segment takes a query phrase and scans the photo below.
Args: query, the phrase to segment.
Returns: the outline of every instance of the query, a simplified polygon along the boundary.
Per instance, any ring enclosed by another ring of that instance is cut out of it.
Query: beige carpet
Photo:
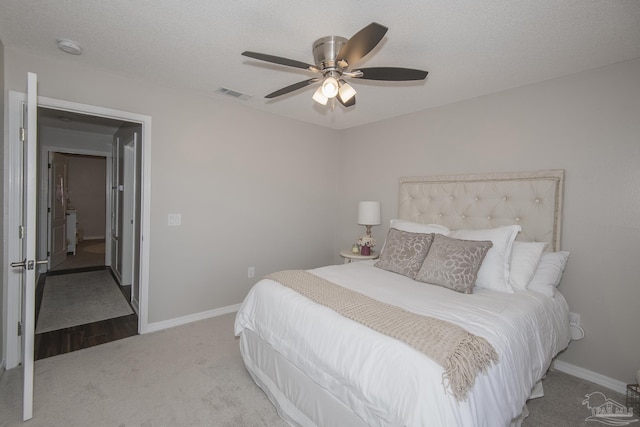
[[[95,271],[60,275],[46,276],[43,298],[35,333],[41,333],[132,314],[133,311],[108,270]]]
[[[287,426],[278,416],[274,408],[246,371],[240,356],[238,342],[233,335],[234,313],[162,331],[128,338],[66,354],[35,361],[34,418],[25,425],[21,420],[21,397],[20,369],[8,370],[0,379],[0,427],[49,427],[53,426],[76,427],[122,427],[251,426],[267,426],[282,427]]]
[[[56,426],[74,427],[97,426],[131,427],[194,426],[265,426],[282,427],[286,426],[264,394],[255,384],[245,370],[233,331],[234,313],[154,333],[137,336],[35,362],[34,418],[25,425],[21,420],[21,373],[19,369],[8,371],[0,378],[0,427],[33,427]],[[524,427],[588,426],[594,427],[602,424],[584,421],[591,413],[582,403],[585,394],[600,391],[610,398],[624,404],[624,397],[602,387],[559,372],[551,372],[544,381],[545,397],[529,402],[530,416],[525,420]]]

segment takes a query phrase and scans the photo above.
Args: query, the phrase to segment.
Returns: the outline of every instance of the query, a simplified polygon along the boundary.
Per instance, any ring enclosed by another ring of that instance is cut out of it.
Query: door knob
[[[10,265],[11,267],[16,268],[26,268],[27,262],[26,264],[26,259],[22,260],[24,261],[18,262],[12,262]]]
[[[26,259],[20,262],[13,262],[9,265],[14,268],[25,268],[28,270],[33,270],[35,265],[38,264],[38,265],[43,264],[48,264],[48,260],[43,260],[35,261],[31,260],[27,261]]]

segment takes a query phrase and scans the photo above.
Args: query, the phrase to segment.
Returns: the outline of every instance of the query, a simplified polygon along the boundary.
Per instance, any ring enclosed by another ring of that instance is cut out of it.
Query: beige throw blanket
[[[446,321],[413,313],[396,306],[381,302],[367,296],[340,286],[303,270],[289,270],[271,274],[265,277],[296,291],[311,300],[332,309],[342,315],[390,337],[400,340],[426,355],[444,368],[443,385],[448,388],[458,401],[464,401],[478,374],[487,370],[491,364],[498,361],[498,356],[494,348],[483,338],[471,334],[462,328]]]

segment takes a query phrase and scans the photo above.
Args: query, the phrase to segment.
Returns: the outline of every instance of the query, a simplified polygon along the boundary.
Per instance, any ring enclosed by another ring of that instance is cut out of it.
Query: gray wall
[[[69,160],[68,185],[70,206],[77,210],[78,228],[83,231],[84,239],[105,239],[106,209],[106,159],[101,157],[78,155],[66,155]]]
[[[559,358],[564,361],[627,383],[634,382],[635,371],[640,367],[640,335],[637,331],[640,324],[640,160],[640,58],[553,80],[518,88],[345,131],[339,157],[341,190],[338,205],[338,237],[334,250],[348,247],[364,229],[356,225],[357,201],[362,200],[381,200],[384,225],[373,228],[374,236],[384,238],[389,220],[397,215],[399,177],[406,176],[504,171],[519,171],[561,168],[566,170],[562,248],[572,252],[560,289],[568,300],[571,310],[580,314],[586,333],[584,340],[573,342]],[[364,165],[370,172],[363,176]]]

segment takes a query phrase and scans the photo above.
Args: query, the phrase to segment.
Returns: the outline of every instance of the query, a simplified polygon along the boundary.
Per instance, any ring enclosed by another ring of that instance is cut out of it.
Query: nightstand
[[[340,256],[344,258],[344,262],[345,264],[358,261],[365,260],[377,259],[380,255],[372,250],[370,255],[362,255],[359,253],[354,253],[349,249],[345,249],[340,252]]]

